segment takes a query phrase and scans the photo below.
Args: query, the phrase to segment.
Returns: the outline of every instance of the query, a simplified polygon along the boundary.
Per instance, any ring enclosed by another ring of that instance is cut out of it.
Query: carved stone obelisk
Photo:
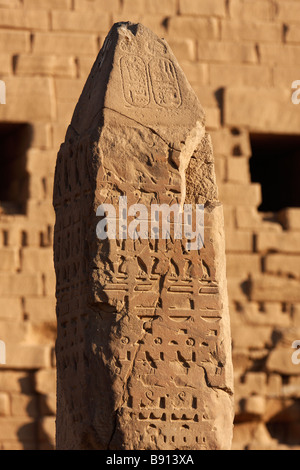
[[[110,31],[90,73],[57,158],[54,193],[54,205],[56,213],[54,256],[57,284],[57,449],[160,449],[230,449],[233,421],[231,341],[226,282],[222,207],[218,200],[211,140],[205,129],[204,112],[167,43],[139,24],[117,23]],[[204,228],[201,216],[196,220],[196,228],[202,226],[202,245],[194,241],[195,215],[204,206]],[[167,232],[160,231],[160,223],[168,226]],[[177,214],[167,211],[172,207],[179,208]],[[153,208],[159,208],[159,218]]]

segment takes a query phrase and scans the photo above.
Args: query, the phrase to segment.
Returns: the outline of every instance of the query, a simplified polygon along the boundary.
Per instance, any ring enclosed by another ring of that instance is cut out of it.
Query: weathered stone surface
[[[78,103],[57,159],[54,193],[54,205],[56,213],[54,259],[57,281],[57,302],[58,336],[56,345],[58,394],[57,405],[57,449],[229,449],[231,445],[233,416],[231,347],[226,282],[222,207],[218,200],[211,143],[204,126],[204,113],[167,43],[139,24],[119,23],[113,27],[93,67]],[[112,204],[117,208],[120,196],[127,196],[128,207],[138,202],[150,210],[151,204],[201,204],[205,205],[204,247],[197,250],[187,250],[186,239],[121,239],[120,234],[114,239],[99,240],[96,236],[97,209],[102,203]]]
[[[5,344],[1,339],[0,342],[0,364],[5,364],[6,360],[6,348]]]

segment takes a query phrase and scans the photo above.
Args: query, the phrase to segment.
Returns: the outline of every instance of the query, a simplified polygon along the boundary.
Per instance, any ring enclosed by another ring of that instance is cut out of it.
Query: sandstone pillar
[[[112,28],[92,69],[76,108],[64,142],[58,154],[54,190],[54,205],[56,213],[54,256],[57,281],[57,310],[58,334],[56,347],[58,384],[57,389],[57,449],[229,449],[231,444],[233,416],[231,344],[225,272],[225,258],[222,207],[218,201],[211,142],[205,130],[204,112],[167,43],[139,24],[119,23]],[[192,249],[186,232],[181,239],[174,236],[177,219],[163,215],[161,219],[170,222],[170,236],[160,236],[156,230],[147,232],[147,224],[154,221],[151,209],[155,204],[166,209],[174,204],[182,208],[204,206],[204,246]],[[105,222],[112,222],[106,239],[99,239],[105,204],[116,209]],[[140,204],[139,220],[129,208],[135,204]],[[132,235],[134,225],[139,238]]]

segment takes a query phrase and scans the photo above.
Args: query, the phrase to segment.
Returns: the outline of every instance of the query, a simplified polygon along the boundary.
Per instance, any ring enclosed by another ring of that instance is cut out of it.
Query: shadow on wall
[[[269,421],[266,425],[271,436],[277,440],[280,443],[298,446],[299,445],[300,423],[300,399],[296,399],[292,404],[290,399],[288,400],[281,400],[280,404],[275,404],[275,408],[280,408],[278,412],[271,417]]]
[[[276,212],[287,207],[300,207],[300,192],[299,185],[300,163],[299,153],[300,145],[300,135],[260,134],[251,134],[252,157],[250,160],[250,166],[252,182],[260,183],[262,188],[262,203],[258,210],[262,212]]]
[[[0,209],[0,213],[15,214],[25,214],[26,210],[26,203],[29,193],[29,176],[26,167],[26,154],[31,145],[33,134],[32,126],[28,124],[4,123],[0,123]]]
[[[53,415],[53,410],[47,405],[47,398],[45,395],[36,392],[35,379],[36,370],[26,371],[23,377],[18,380],[20,388],[20,392],[22,397],[21,401],[26,403],[25,411],[26,415],[26,420],[24,416],[20,417],[20,422],[21,426],[17,429],[16,434],[23,450],[54,450],[55,446],[53,440],[53,429],[48,429],[47,423],[49,417],[52,421]]]

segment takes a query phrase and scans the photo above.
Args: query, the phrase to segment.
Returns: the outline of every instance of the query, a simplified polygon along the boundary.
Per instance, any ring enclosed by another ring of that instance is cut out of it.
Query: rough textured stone
[[[6,362],[6,348],[5,344],[1,339],[0,342],[0,364],[5,364]]]
[[[204,126],[204,113],[167,43],[139,24],[119,23],[113,27],[93,67],[76,108],[64,142],[58,154],[54,190],[54,205],[56,213],[54,258],[57,280],[57,302],[58,336],[56,345],[58,390],[57,409],[57,449],[230,449],[233,417],[231,348],[226,283],[222,207],[218,201],[211,144]],[[119,196],[127,196],[129,206],[134,203],[144,204],[150,211],[150,204],[205,204],[205,224],[204,247],[200,250],[187,250],[186,240],[162,239],[96,239],[96,227],[99,220],[95,213],[100,204],[109,203],[117,206]]]

